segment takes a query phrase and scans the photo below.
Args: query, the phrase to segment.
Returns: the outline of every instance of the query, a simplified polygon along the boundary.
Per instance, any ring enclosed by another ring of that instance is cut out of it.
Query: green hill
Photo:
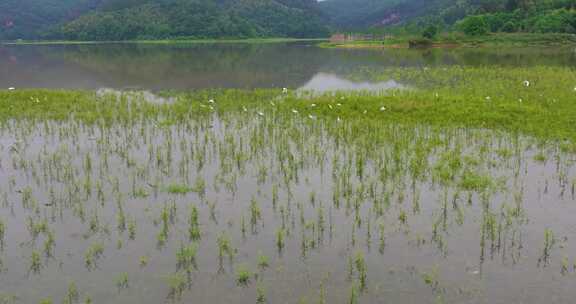
[[[46,28],[65,21],[74,19],[88,11],[95,9],[99,5],[99,0],[2,0],[0,3],[0,39],[28,39],[38,37],[38,33]]]
[[[320,8],[323,13],[330,17],[331,23],[339,30],[374,30],[383,29],[388,30],[401,29],[408,32],[420,31],[432,25],[441,30],[459,30],[481,34],[487,32],[535,32],[576,33],[576,0],[571,0],[327,0],[320,2]]]
[[[32,39],[103,40],[166,39],[188,38],[192,39],[213,38],[294,37],[298,38],[311,37],[323,37],[328,35],[328,31],[316,8],[316,2],[312,0],[61,0],[24,0],[20,3],[16,0],[7,0],[11,3],[0,4],[9,10],[2,10],[4,25],[0,30],[0,39]]]

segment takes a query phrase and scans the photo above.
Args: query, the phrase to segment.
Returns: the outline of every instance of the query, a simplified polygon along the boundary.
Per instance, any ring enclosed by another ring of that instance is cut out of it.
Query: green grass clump
[[[176,273],[170,275],[166,278],[168,285],[169,290],[168,297],[170,299],[175,300],[179,300],[181,297],[185,289],[186,289],[188,280],[187,279],[186,274],[180,272],[176,272]]]
[[[258,258],[258,266],[262,269],[269,267],[270,263],[270,261],[269,257],[261,253],[259,253]]]
[[[6,231],[6,226],[2,220],[1,218],[0,220],[0,249],[3,248],[4,242]]]
[[[128,274],[129,273],[123,272],[116,278],[116,285],[119,290],[128,288],[129,287],[129,283]]]
[[[191,267],[196,267],[196,262],[197,246],[196,244],[192,244],[188,245],[181,244],[180,248],[178,250],[176,255],[177,259],[177,268],[180,269],[188,269]]]
[[[247,265],[243,264],[242,264],[240,265],[239,265],[236,271],[236,280],[239,286],[240,285],[248,285],[250,282],[251,278],[254,274],[248,269]]]
[[[166,192],[173,194],[184,195],[193,191],[194,190],[190,187],[186,185],[180,184],[171,184],[166,187]]]
[[[97,267],[97,262],[99,258],[103,255],[104,251],[104,246],[103,244],[99,242],[95,242],[88,248],[85,254],[84,261],[85,259],[85,265],[88,269],[92,269],[96,267]]]

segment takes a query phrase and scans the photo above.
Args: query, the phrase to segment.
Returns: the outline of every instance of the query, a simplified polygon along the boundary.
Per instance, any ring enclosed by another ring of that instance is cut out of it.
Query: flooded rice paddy
[[[576,150],[571,123],[576,82],[572,51],[547,51],[537,55],[530,51],[438,50],[427,52],[403,50],[323,50],[304,44],[181,46],[97,45],[75,46],[13,46],[0,48],[0,85],[17,89],[0,92],[0,245],[0,303],[144,303],[439,303],[573,303],[576,280]],[[21,88],[87,89],[91,92],[27,90]],[[213,88],[288,88],[273,90],[212,90]],[[334,90],[363,91],[320,95]],[[211,88],[206,91],[186,91],[198,88]]]
[[[16,120],[4,122],[0,127],[1,171],[0,190],[1,288],[3,303],[295,303],[569,303],[573,297],[576,263],[574,243],[575,157],[559,144],[547,144],[529,137],[496,130],[401,125],[372,122],[334,120],[246,108],[243,112],[226,112],[186,117],[172,124],[164,124],[162,115],[135,117],[122,123]],[[128,104],[118,104],[119,111],[129,111]],[[206,101],[204,107],[217,106],[217,101]]]

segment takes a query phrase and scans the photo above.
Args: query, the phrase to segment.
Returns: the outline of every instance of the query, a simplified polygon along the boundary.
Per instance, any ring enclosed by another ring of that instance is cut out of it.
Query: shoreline
[[[259,44],[276,43],[299,42],[314,42],[327,41],[329,38],[253,38],[248,39],[189,39],[191,40],[184,39],[144,40],[105,41],[67,41],[63,40],[45,41],[40,40],[38,41],[1,41],[0,45],[82,45],[105,44]]]
[[[533,33],[494,33],[484,36],[469,37],[465,36],[458,37],[450,36],[443,36],[433,40],[429,40],[429,45],[423,45],[419,47],[410,47],[410,41],[423,39],[421,37],[411,36],[402,36],[393,38],[387,41],[386,40],[360,41],[322,42],[317,45],[322,48],[347,49],[427,49],[442,48],[446,49],[461,48],[491,48],[543,47],[556,47],[576,45],[576,35],[572,34],[555,34]]]

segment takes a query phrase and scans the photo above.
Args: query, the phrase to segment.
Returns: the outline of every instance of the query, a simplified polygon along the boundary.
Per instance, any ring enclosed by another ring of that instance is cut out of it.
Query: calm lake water
[[[519,66],[544,65],[576,66],[576,51],[572,48],[537,50],[532,49],[510,50],[456,49],[412,50],[400,49],[366,50],[323,49],[315,47],[314,42],[263,44],[238,44],[148,45],[126,44],[36,46],[32,45],[0,46],[0,87],[36,88],[96,89],[103,88],[120,89],[161,90],[173,89],[182,90],[204,88],[301,88],[321,90],[346,89],[365,89],[380,90],[399,85],[395,83],[373,83],[368,79],[358,79],[358,70],[367,68],[457,65],[496,65]]]
[[[464,65],[553,65],[574,66],[575,54],[569,50],[537,51],[428,50],[326,50],[303,43],[287,44],[162,46],[158,45],[6,46],[0,52],[0,86],[95,89],[100,106],[118,111],[119,121],[67,119],[59,120],[16,119],[0,122],[0,303],[112,303],[135,304],[182,303],[318,303],[511,304],[574,303],[576,277],[576,156],[564,142],[545,142],[520,134],[498,130],[395,124],[361,120],[333,119],[277,110],[276,104],[287,100],[279,92],[264,111],[261,104],[247,103],[242,111],[191,112],[184,117],[150,109],[148,101],[171,102],[151,92],[164,89],[286,87],[326,91],[338,89],[382,90],[407,87],[397,81],[375,82],[363,78],[361,70],[372,67]],[[335,111],[349,100],[343,95],[323,104],[309,104],[317,110]],[[190,107],[219,109],[218,100],[191,100]],[[128,93],[130,102],[117,101],[122,89],[142,89],[146,92]]]

